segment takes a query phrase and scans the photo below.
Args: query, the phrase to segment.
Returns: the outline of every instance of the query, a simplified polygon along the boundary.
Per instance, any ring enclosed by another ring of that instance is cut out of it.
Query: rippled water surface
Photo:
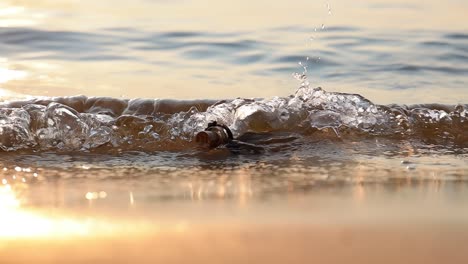
[[[468,181],[468,48],[467,1],[424,1],[335,1],[121,0],[115,1],[5,0],[0,6],[0,261],[30,263],[84,262],[243,263],[256,259],[272,263],[344,263],[381,263],[382,257],[389,263],[464,263],[468,257],[463,249],[468,239],[466,206]],[[243,144],[207,150],[199,147],[192,138],[213,121],[227,125]]]
[[[467,103],[466,83],[468,35],[464,15],[468,9],[465,1],[373,1],[356,3],[352,1],[274,1],[238,1],[234,4],[229,1],[127,1],[50,1],[3,1],[0,7],[0,72],[2,76],[0,83],[5,93],[12,92],[22,95],[75,95],[79,94],[133,98],[140,97],[175,98],[216,98],[285,96],[295,90],[296,84],[290,76],[294,72],[303,72],[299,62],[306,66],[314,86],[322,86],[328,90],[359,93],[378,103]]]

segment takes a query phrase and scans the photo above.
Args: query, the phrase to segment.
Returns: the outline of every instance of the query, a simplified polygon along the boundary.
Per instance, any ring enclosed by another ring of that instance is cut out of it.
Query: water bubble
[[[54,121],[50,118],[48,118],[47,123],[49,126],[54,126]]]
[[[159,134],[155,132],[154,132],[150,134],[151,136],[152,137],[157,140],[160,140],[161,138]]]
[[[145,134],[149,132],[153,127],[153,125],[147,125],[143,130],[143,131]]]

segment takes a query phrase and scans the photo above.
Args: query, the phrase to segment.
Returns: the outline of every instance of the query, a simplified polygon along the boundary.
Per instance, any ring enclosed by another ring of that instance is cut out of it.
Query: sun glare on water
[[[0,239],[35,238],[70,238],[90,236],[109,236],[120,235],[124,233],[132,233],[145,232],[150,228],[144,223],[140,223],[124,222],[120,221],[116,222],[111,220],[87,216],[81,217],[72,217],[61,214],[52,214],[29,209],[22,207],[22,203],[13,189],[10,184],[4,184],[0,189]]]
[[[90,223],[82,222],[76,220],[64,218],[55,219],[32,212],[29,212],[21,208],[21,202],[16,196],[10,185],[0,186],[0,238],[11,238],[34,237],[57,236],[62,236],[87,235],[90,231]]]
[[[108,217],[100,217],[80,211],[74,211],[73,215],[67,214],[66,212],[57,210],[52,212],[48,209],[46,212],[36,208],[31,208],[24,206],[22,197],[17,190],[4,180],[0,185],[0,240],[19,239],[73,239],[79,237],[120,237],[124,235],[153,234],[164,231],[180,233],[186,230],[186,224],[182,222],[169,223],[163,224],[158,221],[143,221],[130,218],[120,217],[117,219],[108,215]],[[89,199],[92,195],[102,198],[108,194],[102,191],[100,192],[89,192],[82,198]]]
[[[11,5],[7,3],[0,3],[0,27],[11,27],[32,26],[38,23],[36,22],[44,17],[42,14],[34,13],[29,10],[24,6]]]
[[[2,84],[12,80],[23,79],[27,75],[24,71],[12,70],[8,69],[4,69],[0,68],[0,84]]]

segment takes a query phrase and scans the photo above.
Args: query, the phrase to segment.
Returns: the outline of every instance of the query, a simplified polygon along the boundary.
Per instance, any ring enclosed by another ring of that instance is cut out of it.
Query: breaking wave
[[[430,144],[445,144],[463,147],[468,147],[468,105],[449,105],[435,104],[413,105],[378,105],[358,94],[351,94],[328,92],[320,88],[313,88],[303,85],[294,94],[287,97],[276,97],[268,99],[249,99],[241,98],[220,101],[208,100],[189,100],[185,101],[157,99],[120,99],[104,97],[89,97],[83,96],[48,98],[36,98],[20,101],[5,101],[0,104],[0,148],[4,151],[28,150],[39,151],[51,150],[60,151],[89,151],[102,149],[123,151],[130,150],[156,151],[161,150],[179,150],[193,145],[192,139],[197,132],[203,130],[211,120],[225,124],[231,128],[236,138],[248,132],[276,134],[290,133],[300,137],[329,137],[345,140],[352,137],[380,137],[421,141]]]

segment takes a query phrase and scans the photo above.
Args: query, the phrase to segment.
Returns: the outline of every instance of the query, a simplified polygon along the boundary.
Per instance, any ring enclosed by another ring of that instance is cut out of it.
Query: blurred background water
[[[5,94],[61,96],[78,94],[132,98],[141,97],[172,98],[224,98],[285,96],[291,94],[298,85],[290,76],[306,67],[313,87],[320,86],[329,91],[359,93],[377,103],[463,103],[467,101],[468,41],[467,25],[464,20],[468,5],[465,1],[351,1],[347,0],[329,1],[215,1],[204,0],[156,1],[143,0],[93,1],[64,1],[58,0],[36,1],[7,0],[0,3],[0,85]]]

